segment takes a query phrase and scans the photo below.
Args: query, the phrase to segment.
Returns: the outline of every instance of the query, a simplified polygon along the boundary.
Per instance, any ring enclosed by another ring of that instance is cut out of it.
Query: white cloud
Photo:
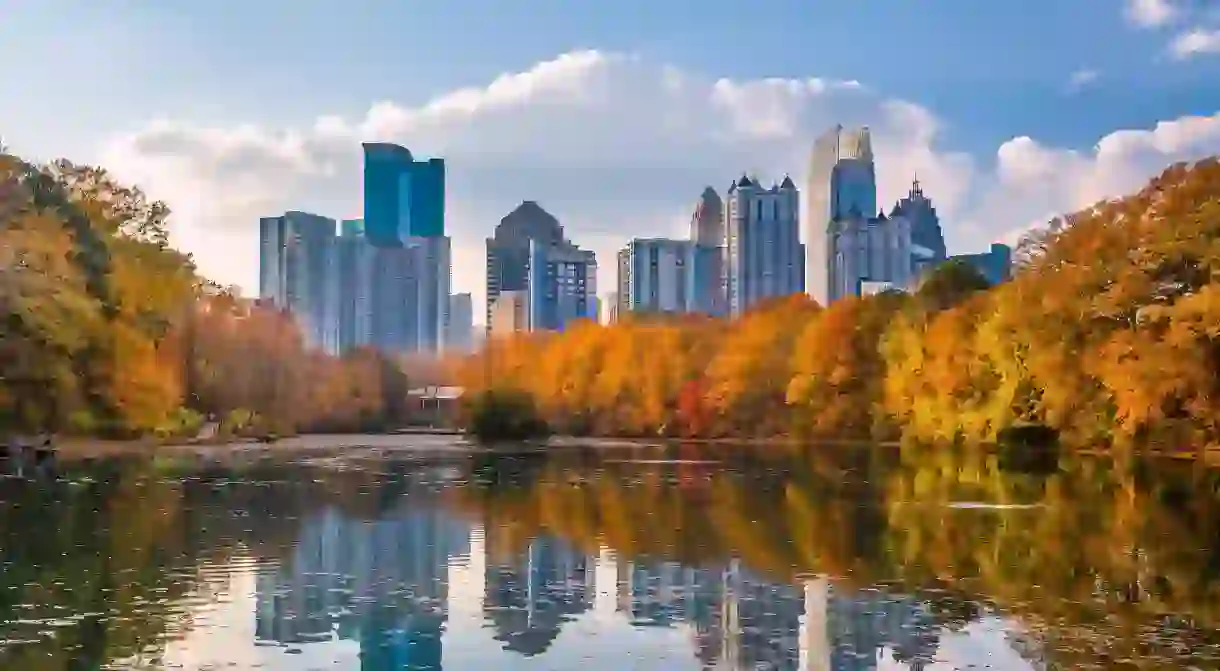
[[[1086,68],[1082,68],[1072,73],[1069,78],[1068,85],[1068,91],[1073,92],[1078,91],[1092,83],[1096,82],[1100,75],[1097,70]]]
[[[1220,142],[1220,113],[1206,117],[1186,117],[1158,123],[1152,130],[1121,130],[1107,134],[1088,152],[1046,146],[1028,137],[1018,137],[1003,143],[998,150],[996,175],[986,189],[978,210],[1007,226],[1009,241],[1032,224],[1044,222],[1050,216],[1078,210],[1102,200],[1133,192],[1173,162],[1196,160],[1214,153]]]
[[[1125,15],[1130,22],[1140,27],[1147,28],[1159,27],[1170,23],[1179,15],[1180,9],[1174,0],[1126,0]]]
[[[1203,54],[1220,54],[1220,29],[1208,30],[1197,28],[1180,33],[1170,44],[1168,49],[1172,57],[1178,60],[1186,60]]]
[[[998,148],[996,173],[984,175],[970,156],[939,148],[942,125],[931,111],[908,101],[888,99],[857,83],[810,79],[717,80],[627,55],[589,51],[567,54],[520,73],[502,75],[487,87],[458,90],[415,108],[388,102],[374,104],[362,120],[325,116],[304,128],[212,127],[172,121],[158,121],[107,142],[102,161],[122,177],[136,181],[175,209],[175,241],[196,255],[204,272],[220,281],[255,288],[257,217],[289,209],[303,209],[341,218],[360,214],[360,140],[400,141],[418,155],[443,155],[448,167],[448,229],[454,240],[454,287],[474,293],[477,306],[483,295],[483,240],[503,216],[523,199],[536,200],[562,220],[571,239],[599,253],[601,289],[613,287],[613,252],[631,236],[674,235],[705,184],[721,188],[744,170],[777,179],[789,171],[801,184],[813,136],[834,123],[868,124],[873,128],[881,203],[902,195],[915,171],[936,203],[953,249],[975,249],[1021,226],[1132,189],[1173,160],[1201,156],[1220,137],[1220,116],[1160,123],[1153,131],[1123,131],[1106,136],[1091,153],[1047,147],[1029,138],[1015,138]]]

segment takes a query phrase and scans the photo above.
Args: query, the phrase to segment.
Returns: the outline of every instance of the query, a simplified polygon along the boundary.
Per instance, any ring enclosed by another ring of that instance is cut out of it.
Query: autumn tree
[[[881,339],[891,320],[904,305],[906,298],[899,294],[884,293],[868,297],[850,297],[837,301],[808,323],[799,334],[791,359],[792,374],[786,389],[786,401],[798,413],[798,426],[816,436],[827,437],[865,437],[885,433],[880,407],[882,383],[885,372],[885,362],[879,349]]]

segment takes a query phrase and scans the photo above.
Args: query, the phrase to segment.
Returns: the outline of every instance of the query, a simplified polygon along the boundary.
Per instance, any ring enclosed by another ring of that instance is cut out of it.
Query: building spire
[[[912,200],[916,199],[918,197],[922,197],[923,194],[919,180],[917,170],[914,173],[911,190],[909,195]]]

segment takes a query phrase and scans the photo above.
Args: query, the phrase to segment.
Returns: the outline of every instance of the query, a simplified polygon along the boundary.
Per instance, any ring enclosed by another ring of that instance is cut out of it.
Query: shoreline
[[[120,440],[71,437],[56,442],[56,458],[72,461],[136,455],[207,455],[225,453],[275,453],[294,452],[305,454],[350,450],[377,453],[445,455],[464,455],[496,450],[482,447],[466,439],[463,434],[454,430],[423,429],[383,434],[306,434],[283,438],[271,443],[242,439],[224,442],[157,442],[146,439]],[[653,449],[677,445],[730,448],[792,448],[819,446],[835,448],[872,448],[901,449],[900,441],[828,440],[807,441],[789,437],[755,438],[677,438],[556,435],[547,440],[544,448]],[[1118,454],[1150,458],[1200,462],[1209,465],[1220,465],[1220,446],[1210,446],[1201,449],[1188,451],[1156,449],[1112,451],[1098,448],[1081,448],[1070,450],[1073,454],[1091,457],[1109,457]]]

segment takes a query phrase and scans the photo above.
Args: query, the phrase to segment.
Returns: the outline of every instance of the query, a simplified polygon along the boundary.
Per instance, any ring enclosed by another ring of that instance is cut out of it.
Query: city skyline
[[[874,131],[880,206],[904,194],[915,171],[934,198],[954,253],[977,252],[1035,222],[1132,189],[1168,164],[1206,154],[1220,135],[1220,58],[1212,53],[1218,18],[1197,3],[1169,0],[1110,3],[1039,3],[1040,9],[986,8],[956,1],[921,12],[889,0],[867,7],[805,7],[778,1],[770,12],[786,17],[746,60],[719,48],[726,26],[679,29],[693,5],[575,9],[551,2],[529,14],[469,1],[439,8],[381,6],[361,17],[324,2],[285,30],[264,31],[286,8],[274,2],[250,10],[243,25],[221,29],[221,11],[213,7],[131,9],[104,13],[66,0],[10,8],[0,43],[20,54],[48,41],[72,46],[0,78],[6,90],[5,141],[17,151],[40,159],[62,156],[103,164],[174,208],[173,243],[194,255],[208,277],[257,293],[256,232],[239,224],[293,208],[343,219],[359,215],[359,142],[390,141],[450,162],[449,230],[454,239],[454,287],[482,305],[482,239],[495,221],[523,198],[539,200],[579,241],[605,261],[632,237],[679,237],[688,224],[690,197],[734,167],[805,181],[810,143],[832,124],[869,125]],[[364,41],[293,58],[271,46],[328,36],[365,35]],[[528,41],[488,39],[502,31],[522,30],[533,19],[545,20]],[[375,37],[404,24],[429,38],[405,43]],[[827,24],[837,26],[815,44],[781,38]],[[86,113],[60,99],[67,93],[96,100]],[[88,52],[93,69],[77,73],[63,64]],[[598,286],[612,287],[614,263],[601,263]],[[874,40],[869,49],[853,48],[863,33]],[[462,16],[464,30],[439,30]]]

